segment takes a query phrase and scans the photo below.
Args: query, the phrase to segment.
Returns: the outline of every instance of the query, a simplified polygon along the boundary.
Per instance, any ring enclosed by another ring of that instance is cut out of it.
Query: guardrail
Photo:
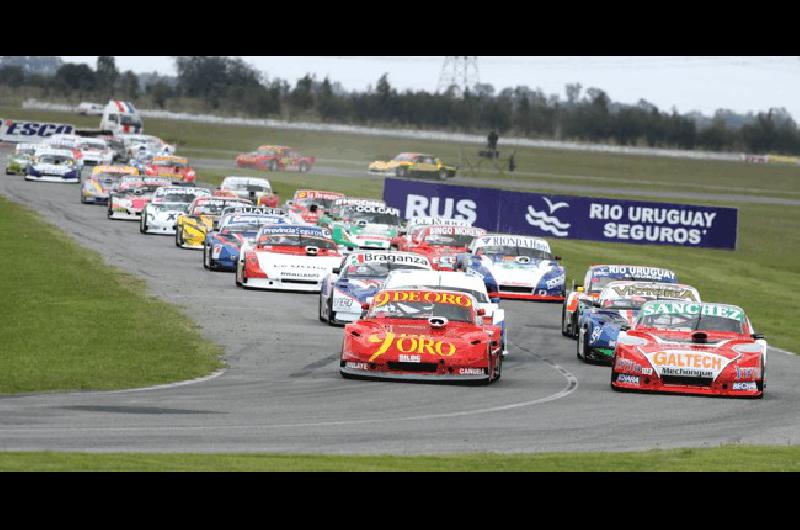
[[[395,129],[377,128],[353,125],[313,123],[303,122],[289,122],[284,120],[225,117],[203,114],[190,114],[151,109],[138,109],[139,114],[145,118],[155,118],[232,125],[260,126],[281,129],[332,132],[430,140],[449,141],[484,145],[487,139],[480,135],[406,129]],[[729,153],[652,148],[598,144],[588,144],[576,142],[514,138],[505,138],[498,142],[498,146],[523,147],[533,147],[564,150],[608,153],[632,155],[727,161],[751,161],[753,156],[742,153]],[[78,105],[50,103],[29,99],[23,103],[23,108],[77,112]]]

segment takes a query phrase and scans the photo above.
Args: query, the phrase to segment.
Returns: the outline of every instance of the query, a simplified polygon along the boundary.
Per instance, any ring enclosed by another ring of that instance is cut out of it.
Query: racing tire
[[[404,178],[408,176],[408,168],[405,166],[398,166],[396,169],[396,176],[399,178]]]
[[[588,364],[589,362],[587,354],[588,348],[588,343],[586,329],[582,326],[578,332],[577,346],[576,350],[577,358]]]
[[[176,227],[176,236],[175,243],[177,247],[181,248],[181,238],[182,232],[180,227]]]
[[[239,270],[238,265],[237,263],[237,268],[234,274],[235,281],[236,287],[243,288],[243,284],[242,283],[239,279]]]
[[[203,253],[204,257],[203,262],[204,268],[207,270],[212,270],[211,266],[210,253],[209,247],[206,245],[204,245],[204,249]]]
[[[147,233],[147,229],[146,216],[143,212],[140,218],[141,219],[140,226],[140,233],[145,234]]]
[[[323,322],[328,322],[327,318],[324,317],[323,314],[322,310],[323,306],[323,299],[322,295],[320,295],[319,302],[319,309],[318,316],[320,321]]]
[[[755,397],[755,399],[763,399],[766,391],[766,368],[763,357],[762,355],[761,364],[761,381],[760,385],[761,393],[760,395]]]
[[[335,314],[332,308],[332,298],[328,300],[327,307],[327,322],[330,326],[334,326],[335,324]]]
[[[305,162],[301,162],[299,166],[299,171],[302,172],[308,172],[309,170],[308,164]]]
[[[569,337],[573,339],[573,340],[577,340],[578,336],[577,326],[578,328],[577,319],[577,314],[575,311],[572,316],[571,321],[570,332]]]
[[[566,322],[566,303],[562,305],[562,321],[561,332],[562,336],[567,337],[571,337],[571,333],[570,326]]]
[[[615,357],[612,357],[612,366],[610,379],[610,383],[611,389],[615,391],[620,392],[621,390],[613,385],[616,379],[615,375],[617,375],[613,368],[615,364]]]
[[[503,356],[501,352],[497,357],[494,376],[491,382],[495,382],[499,381],[502,375]]]
[[[274,160],[270,161],[270,162],[268,167],[270,171],[277,171],[278,167],[277,161]]]

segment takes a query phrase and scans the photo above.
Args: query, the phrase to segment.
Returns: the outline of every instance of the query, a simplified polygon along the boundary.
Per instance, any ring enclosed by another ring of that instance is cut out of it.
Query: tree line
[[[605,91],[592,87],[583,92],[580,84],[566,85],[566,99],[526,87],[505,88],[496,95],[476,90],[457,97],[455,89],[440,93],[407,90],[402,92],[392,87],[386,74],[364,92],[345,92],[327,78],[319,81],[310,73],[292,84],[278,78],[268,80],[258,71],[240,59],[216,56],[174,56],[177,73],[175,84],[159,80],[141,89],[138,76],[133,71],[119,72],[112,56],[100,56],[94,69],[84,64],[62,64],[52,76],[28,72],[20,65],[0,66],[0,84],[11,88],[38,87],[47,96],[83,99],[93,97],[101,101],[114,97],[138,102],[142,97],[158,108],[170,109],[187,98],[199,103],[204,111],[263,117],[315,120],[338,123],[448,130],[470,133],[484,133],[494,129],[501,134],[532,138],[611,143],[622,145],[757,153],[800,154],[800,138],[795,121],[783,108],[759,113],[740,126],[731,126],[723,109],[719,110],[708,125],[700,127],[693,117],[679,114],[674,108],[668,113],[642,99],[635,106],[613,102]]]

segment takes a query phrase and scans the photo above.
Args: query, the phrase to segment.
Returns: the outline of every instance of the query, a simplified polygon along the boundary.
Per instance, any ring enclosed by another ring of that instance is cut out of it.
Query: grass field
[[[80,246],[55,227],[45,222],[34,212],[0,197],[0,232],[7,236],[0,238],[0,268],[3,272],[0,288],[4,299],[0,307],[0,337],[4,338],[0,352],[0,394],[39,391],[105,389],[117,389],[161,384],[205,375],[222,366],[221,349],[202,338],[191,321],[175,307],[158,299],[142,295],[144,283],[139,279],[106,266],[98,254]]]
[[[196,454],[97,453],[15,452],[0,452],[0,471],[317,471],[455,471],[570,471],[800,471],[800,446],[724,446],[719,448],[657,450],[644,452],[507,454],[484,453],[437,456],[347,456],[267,453],[263,454],[234,453]]]

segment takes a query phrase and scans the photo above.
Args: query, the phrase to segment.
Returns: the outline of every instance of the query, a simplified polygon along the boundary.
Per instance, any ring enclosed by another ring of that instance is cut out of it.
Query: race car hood
[[[124,206],[136,210],[142,210],[150,201],[151,197],[150,195],[132,194],[127,194],[113,197],[114,205],[119,206]]]
[[[618,343],[634,350],[638,355],[643,357],[658,376],[667,375],[702,377],[715,380],[729,364],[741,362],[746,357],[761,356],[764,346],[733,333],[722,333],[706,332],[706,343],[692,343],[692,332],[675,332],[655,335],[635,332],[621,334]]]
[[[402,165],[409,165],[411,162],[405,162],[393,160],[391,161],[374,161],[369,165],[369,169],[382,170],[387,170],[394,169]]]
[[[179,214],[183,211],[177,208],[176,210],[161,211],[153,212],[148,212],[148,216],[152,216],[152,220],[157,224],[170,224],[175,222]]]
[[[527,262],[519,261],[515,259],[509,260],[499,256],[500,259],[491,259],[484,255],[481,261],[483,266],[491,271],[492,275],[499,284],[508,285],[537,286],[543,280],[546,275],[551,275],[563,270],[559,265],[553,265],[554,262],[547,260],[531,260]]]
[[[31,166],[33,170],[39,173],[50,175],[63,175],[77,171],[76,165],[57,164],[35,164]]]
[[[471,323],[461,322],[450,322],[445,328],[435,329],[427,325],[427,320],[416,321],[387,319],[383,322],[372,320],[362,321],[357,324],[347,326],[345,331],[357,340],[357,354],[363,355],[368,362],[403,362],[408,360],[407,355],[418,356],[412,362],[435,363],[444,358],[458,358],[485,362],[489,338],[484,330]],[[497,336],[497,329],[492,327],[492,334]],[[353,331],[359,334],[356,338]]]
[[[326,276],[341,263],[341,256],[303,256],[284,254],[274,252],[256,251],[260,269],[271,278],[321,281]]]

